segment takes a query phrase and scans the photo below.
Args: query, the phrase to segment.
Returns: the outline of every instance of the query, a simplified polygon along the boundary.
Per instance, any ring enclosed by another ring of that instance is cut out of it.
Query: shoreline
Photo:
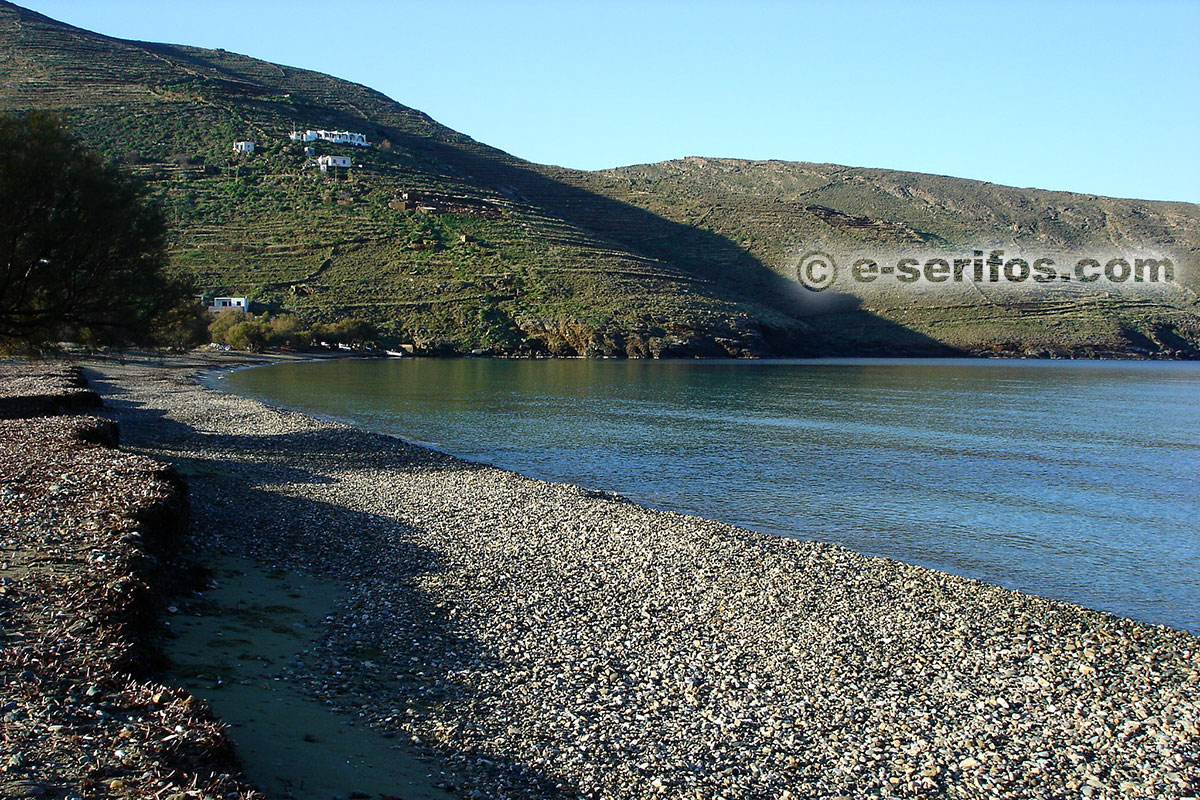
[[[1052,603],[1056,603],[1080,610],[1200,638],[1200,634],[1163,623],[1151,622],[1062,599],[1004,586],[995,582],[909,561],[889,555],[864,552],[838,543],[817,539],[807,539],[743,527],[690,512],[652,506],[606,489],[528,475],[520,469],[498,466],[492,462],[460,455],[430,443],[401,434],[374,430],[358,425],[351,419],[305,411],[227,390],[209,381],[210,377],[218,379],[223,374],[290,363],[319,363],[330,359],[293,359],[289,358],[208,369],[195,373],[192,378],[203,389],[251,401],[274,411],[300,415],[319,421],[345,427],[364,435],[382,437],[450,458],[468,465],[501,471],[526,480],[573,487],[581,492],[609,497],[635,505],[645,510],[693,517],[706,523],[724,526],[754,535],[842,548],[862,558],[877,558],[905,567],[914,567]],[[842,362],[884,362],[896,359],[867,357],[829,357],[810,359],[753,359],[753,361],[811,361],[815,363]],[[697,359],[710,362],[746,362],[752,359]],[[1091,363],[1110,364],[1117,359],[1086,359]],[[998,357],[983,360],[994,361],[1005,360],[1024,361],[1020,358]],[[933,362],[949,360],[945,358],[928,358]],[[654,359],[641,359],[650,364]],[[585,359],[578,356],[566,358]],[[962,360],[982,360],[966,358]]]
[[[828,545],[772,537],[689,516],[647,509],[603,493],[535,480],[392,438],[317,419],[181,380],[175,368],[92,366],[99,373],[125,372],[125,390],[143,406],[116,407],[127,442],[157,458],[229,462],[235,478],[202,475],[192,480],[200,542],[246,552],[267,562],[348,575],[358,580],[352,601],[363,621],[353,637],[332,622],[326,643],[333,660],[376,691],[323,689],[382,729],[425,741],[492,796],[562,796],[558,783],[583,796],[766,796],[882,792],[983,797],[999,789],[1034,798],[1061,784],[1107,797],[1141,784],[1150,796],[1184,796],[1196,786],[1197,650],[1195,637]],[[1106,735],[1099,724],[1058,719],[1054,710],[1078,704],[1115,721],[1157,719],[1167,740],[1178,743],[1164,753],[1138,749],[1161,739]],[[304,531],[278,532],[280,510],[299,523],[300,509],[318,522]],[[1137,663],[1150,652],[1161,677],[1154,692]],[[329,555],[368,555],[373,570]],[[353,658],[361,638],[370,639],[373,658]],[[227,529],[239,519],[264,537]],[[1032,727],[1042,731],[1044,748],[1029,740]],[[321,682],[308,674],[297,681],[313,690]],[[432,671],[402,669],[411,658]],[[230,509],[235,498],[256,509]]]
[[[361,415],[356,421],[353,408],[336,409],[334,413],[320,413],[321,402],[313,402],[312,397],[300,397],[299,402],[312,408],[302,408],[287,404],[287,392],[277,402],[269,388],[252,384],[232,389],[223,383],[223,374],[210,379],[211,371],[197,378],[206,388],[248,398],[273,408],[311,416],[315,419],[339,423],[366,433],[382,435],[473,463],[501,469],[535,480],[572,483],[583,488],[628,495],[634,503],[659,511],[676,511],[711,521],[732,524],[764,535],[839,544],[861,555],[891,559],[901,564],[914,565],[960,577],[973,579],[1047,600],[1059,601],[1092,610],[1200,636],[1200,623],[1183,615],[1176,609],[1190,609],[1187,599],[1172,596],[1173,605],[1139,607],[1134,603],[1123,603],[1124,596],[1135,597],[1140,584],[1124,584],[1115,578],[1107,583],[1113,587],[1123,587],[1126,595],[1102,596],[1076,588],[1075,594],[1056,585],[1041,583],[1017,571],[989,570],[961,560],[962,550],[954,553],[961,559],[938,559],[929,555],[896,553],[900,548],[883,543],[847,541],[824,532],[789,528],[784,524],[773,524],[773,519],[753,518],[725,513],[703,501],[692,504],[670,504],[670,498],[655,498],[654,488],[648,490],[598,474],[582,475],[582,481],[574,480],[568,471],[558,471],[535,462],[525,463],[504,454],[504,447],[496,440],[458,437],[442,428],[431,440],[415,438],[403,431],[396,431],[372,414]],[[1131,380],[1141,372],[1154,370],[1151,374],[1189,377],[1200,365],[1163,366],[1161,362],[1130,362],[1096,361],[1060,363],[997,359],[985,363],[989,366],[1039,371],[1061,369],[1069,371],[1094,367],[1127,371]],[[710,360],[715,365],[735,365],[751,371],[774,366],[796,366],[800,369],[826,366],[904,368],[912,359],[856,359],[760,360],[748,365],[744,359]],[[936,366],[948,361],[953,362],[945,366],[978,366],[979,360],[924,359],[919,361],[922,366]],[[367,373],[385,379],[397,377],[411,378],[401,369],[381,366]],[[305,381],[311,377],[319,380],[324,373],[319,370],[311,372],[289,370],[287,380]],[[634,374],[653,377],[660,368],[671,370],[670,366],[653,367],[648,360]],[[279,366],[287,361],[264,363],[250,366]],[[479,441],[487,441],[489,446],[473,446]],[[426,432],[433,432],[436,427],[426,425]],[[473,452],[470,456],[459,455],[462,451]],[[674,480],[686,480],[684,476],[675,475]],[[797,512],[796,519],[805,518]],[[403,428],[413,428],[407,422]],[[696,365],[688,361],[688,368]]]

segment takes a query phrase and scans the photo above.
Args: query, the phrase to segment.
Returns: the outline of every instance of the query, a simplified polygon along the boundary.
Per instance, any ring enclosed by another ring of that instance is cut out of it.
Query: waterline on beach
[[[542,478],[615,491],[650,506],[698,514],[773,534],[841,543],[865,553],[886,556],[1150,621],[1200,632],[1200,492],[1200,412],[1187,400],[1200,390],[1200,365],[1144,362],[861,361],[781,362],[546,362],[412,360],[289,365],[237,373],[220,382],[220,388],[336,419]]]

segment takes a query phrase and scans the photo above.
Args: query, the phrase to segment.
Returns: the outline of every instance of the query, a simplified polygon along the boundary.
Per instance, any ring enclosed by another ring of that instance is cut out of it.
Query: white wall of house
[[[229,309],[234,309],[248,312],[249,308],[248,298],[244,297],[214,297],[212,305],[208,308],[212,311],[220,312]]]
[[[347,131],[326,130],[322,129],[316,130],[309,129],[302,133],[294,132],[289,136],[293,140],[307,143],[319,140],[327,141],[338,144],[347,144],[362,147],[369,147],[370,145],[365,134]]]
[[[324,155],[317,158],[317,162],[319,167],[322,172],[326,172],[330,168],[351,168],[351,159],[347,156]]]

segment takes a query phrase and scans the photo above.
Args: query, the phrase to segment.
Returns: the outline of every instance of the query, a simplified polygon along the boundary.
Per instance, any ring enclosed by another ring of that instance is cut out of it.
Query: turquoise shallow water
[[[745,361],[541,361],[404,359],[292,363],[235,372],[212,381],[223,389],[437,446],[449,452],[543,478],[615,491],[647,505],[692,513],[775,534],[826,541],[1200,634],[1200,363],[931,360]]]

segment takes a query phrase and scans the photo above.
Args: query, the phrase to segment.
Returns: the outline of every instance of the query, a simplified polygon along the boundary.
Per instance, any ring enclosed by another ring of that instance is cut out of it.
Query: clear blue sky
[[[461,132],[532,161],[590,169],[697,155],[827,162],[928,172],[1016,185],[1127,197],[1200,201],[1200,0],[1123,2],[747,2],[510,2],[328,0],[163,2],[159,0],[26,0],[25,5],[63,21],[118,37],[219,47],[272,61],[319,70],[371,86]]]

